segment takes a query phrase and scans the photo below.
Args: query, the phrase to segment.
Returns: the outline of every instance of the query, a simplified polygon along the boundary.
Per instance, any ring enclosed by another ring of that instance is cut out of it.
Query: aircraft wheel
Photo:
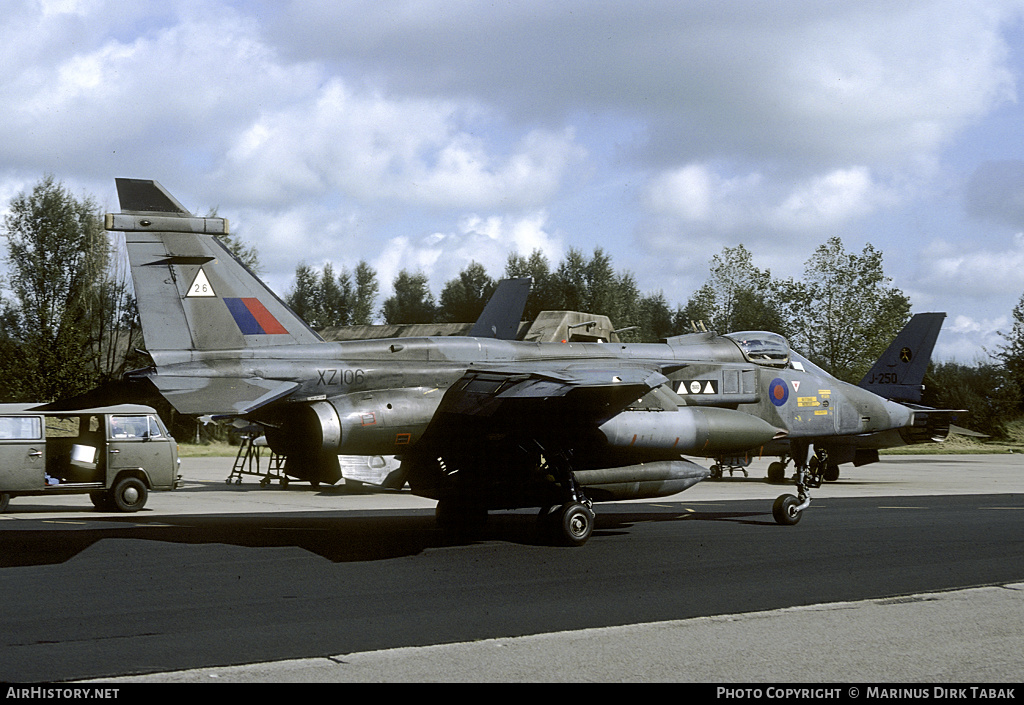
[[[7,493],[0,493],[0,513],[5,511],[9,503],[10,499],[10,495]]]
[[[129,513],[138,511],[144,507],[148,498],[148,491],[142,480],[134,477],[126,477],[118,481],[111,491],[111,497],[115,508],[119,511]]]
[[[590,537],[593,530],[595,517],[594,512],[584,505],[575,502],[571,502],[563,507],[559,512],[558,533],[558,538],[563,545],[575,547],[583,545]]]
[[[709,468],[710,474],[710,479],[721,479],[723,476],[723,469],[719,464],[714,464]]]
[[[838,480],[840,476],[840,469],[838,465],[827,464],[822,476],[825,481],[833,482]]]
[[[778,497],[774,502],[772,513],[776,522],[783,525],[794,525],[798,523],[802,515],[802,511],[796,509],[800,503],[797,497],[787,494]]]
[[[767,479],[771,482],[776,483],[784,481],[785,477],[785,471],[786,465],[781,462],[772,462],[767,469]]]

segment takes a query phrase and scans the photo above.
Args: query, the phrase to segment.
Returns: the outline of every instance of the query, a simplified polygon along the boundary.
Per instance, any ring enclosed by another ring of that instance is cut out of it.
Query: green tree
[[[659,292],[646,295],[640,299],[637,312],[632,324],[636,326],[637,330],[620,333],[620,339],[629,342],[635,340],[639,342],[655,342],[675,335],[677,331],[673,313],[670,309],[663,293]]]
[[[320,273],[301,261],[296,268],[296,281],[285,300],[292,310],[316,330],[330,326],[365,325],[371,323],[372,311],[378,288],[375,271],[364,261],[360,261],[355,270],[354,277],[346,268],[336,275],[332,264],[326,263]]]
[[[523,314],[524,320],[533,320],[542,310],[560,310],[564,305],[548,260],[541,250],[534,250],[528,259],[516,253],[510,254],[507,260],[505,271],[505,277],[510,278],[531,277],[532,281],[531,288]]]
[[[841,380],[855,383],[864,375],[910,318],[910,299],[884,275],[882,253],[868,243],[860,255],[847,252],[840,238],[834,237],[819,247],[806,263],[803,282],[789,280],[782,285],[783,297],[787,304],[787,327],[791,341],[796,348]]]
[[[257,247],[248,244],[242,240],[234,233],[217,234],[217,238],[223,242],[230,252],[255,274],[259,274],[263,273],[263,268],[259,258]],[[218,208],[212,208],[208,212],[206,217],[218,217]]]
[[[335,275],[332,263],[326,262],[321,275],[320,310],[324,322],[318,327],[349,325],[351,316],[351,311],[354,301],[354,294],[350,274],[344,269],[339,274]]]
[[[937,408],[966,410],[955,419],[955,424],[996,437],[1005,437],[1005,423],[1013,419],[1019,411],[1021,390],[1007,368],[988,362],[979,362],[973,365],[964,365],[953,361],[931,365],[925,378],[925,389],[922,399],[923,404]]]
[[[296,283],[286,298],[286,303],[314,329],[349,324],[353,294],[351,280],[346,271],[335,277],[333,266],[327,262],[319,274],[303,262],[296,267]]]
[[[762,270],[754,266],[751,253],[741,244],[734,248],[724,247],[722,253],[711,259],[709,280],[689,299],[684,309],[685,317],[694,322],[702,321],[706,327],[723,333],[747,330],[768,330],[786,335],[784,317],[782,313],[778,286],[772,278],[769,270]]]
[[[1009,377],[1020,392],[1024,392],[1024,294],[1012,311],[1013,324],[1010,333],[1000,333],[1006,343],[999,347],[995,355],[1001,362]],[[1024,408],[1024,399],[1018,398],[1017,410]]]
[[[146,362],[139,350],[144,344],[136,299],[134,295],[126,253],[122,252],[120,257],[116,249],[112,247],[106,276],[98,280],[95,302],[96,306],[92,323],[93,334],[90,338],[90,344],[93,350],[97,375],[100,383],[120,380],[128,370],[145,366]]]
[[[316,328],[315,322],[319,316],[317,303],[320,278],[316,271],[304,262],[300,262],[296,268],[294,285],[287,295],[285,300],[289,307],[310,326]]]
[[[479,317],[496,287],[496,283],[487,273],[483,265],[472,261],[456,278],[447,282],[441,293],[436,317],[438,322],[453,323],[473,322]]]
[[[76,198],[49,174],[28,192],[14,197],[3,223],[8,247],[8,281],[0,306],[0,337],[3,341],[4,395],[9,399],[49,401],[86,392],[101,379],[104,366],[112,376],[123,366],[112,352],[104,365],[102,349],[130,345],[131,341],[123,337],[124,325],[134,320],[133,307],[123,276],[120,283],[111,277],[111,247],[97,205],[91,197]]]
[[[634,326],[639,315],[640,294],[632,273],[615,271],[610,258],[601,248],[597,248],[589,259],[579,250],[571,248],[554,274],[555,288],[560,294],[560,309],[581,311],[608,316],[616,327]]]
[[[354,273],[354,299],[351,320],[351,325],[368,325],[372,323],[374,308],[379,289],[375,270],[362,259],[356,266]]]
[[[434,321],[436,308],[433,297],[430,291],[427,276],[420,271],[413,275],[403,268],[393,281],[394,294],[384,302],[381,312],[385,322],[389,324],[407,324],[430,323]]]

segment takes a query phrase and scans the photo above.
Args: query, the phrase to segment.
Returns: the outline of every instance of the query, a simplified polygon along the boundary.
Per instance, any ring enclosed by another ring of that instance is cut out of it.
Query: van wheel
[[[142,481],[134,477],[127,477],[117,481],[111,492],[111,496],[115,507],[119,511],[129,513],[138,511],[145,506],[148,496],[148,490]]]

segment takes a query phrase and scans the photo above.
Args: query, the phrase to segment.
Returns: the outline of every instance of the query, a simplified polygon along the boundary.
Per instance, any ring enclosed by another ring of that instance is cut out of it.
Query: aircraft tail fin
[[[946,313],[921,313],[914,316],[900,332],[892,343],[861,381],[859,386],[883,397],[896,401],[919,403],[921,399],[924,377]]]
[[[155,359],[161,351],[229,350],[315,342],[323,340],[247,267],[231,253],[217,235],[228,234],[228,223],[224,218],[194,216],[159,184],[152,180],[116,179],[122,213],[106,215],[106,230],[124,231],[146,349]]]
[[[468,336],[492,338],[503,340],[516,340],[523,313],[532,283],[532,277],[501,280],[481,314],[469,332]]]

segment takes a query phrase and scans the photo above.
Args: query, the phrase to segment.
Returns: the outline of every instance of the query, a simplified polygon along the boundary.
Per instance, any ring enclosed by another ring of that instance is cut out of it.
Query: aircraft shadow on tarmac
[[[535,514],[526,511],[492,512],[486,524],[470,533],[439,530],[430,509],[419,510],[330,513],[154,516],[148,519],[143,512],[127,517],[102,513],[84,518],[79,510],[67,519],[26,519],[0,527],[0,568],[45,565],[64,563],[99,542],[111,539],[155,541],[194,545],[221,544],[252,548],[299,548],[334,562],[372,561],[420,554],[424,550],[495,541],[560,550],[583,550],[553,547],[540,529]],[[634,525],[655,522],[723,521],[776,527],[770,515],[761,510],[743,511],[743,503],[731,502],[729,508],[705,508],[684,512],[676,508],[640,505],[636,508],[599,511],[592,541],[629,534]]]

